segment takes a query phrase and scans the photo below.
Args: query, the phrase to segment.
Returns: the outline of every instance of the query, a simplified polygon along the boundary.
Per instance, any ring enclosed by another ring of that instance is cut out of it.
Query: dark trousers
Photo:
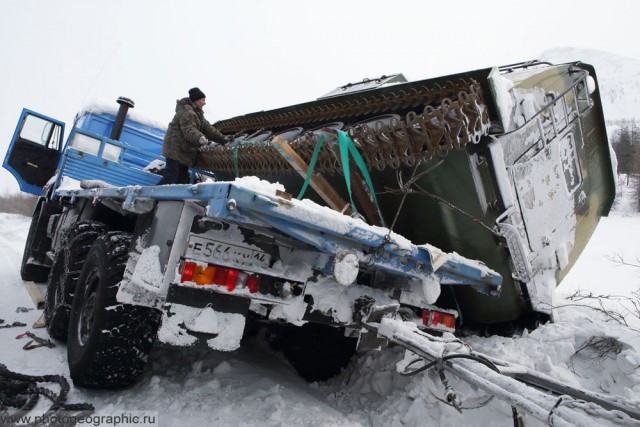
[[[176,161],[172,159],[166,158],[166,163],[163,178],[159,181],[158,185],[179,184],[186,184],[190,183],[189,167],[181,164]]]

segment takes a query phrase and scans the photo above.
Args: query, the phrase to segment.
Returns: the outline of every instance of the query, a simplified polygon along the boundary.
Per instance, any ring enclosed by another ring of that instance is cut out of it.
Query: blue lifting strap
[[[239,178],[239,174],[238,155],[238,149],[241,144],[246,141],[239,140],[234,142],[233,151],[233,160],[235,176],[237,178]]]
[[[317,159],[320,150],[325,141],[324,134],[318,140],[314,149],[305,180],[302,188],[299,193],[297,197],[298,200],[301,200],[303,197],[309,184]]]
[[[340,159],[342,164],[346,185],[351,205],[352,212],[357,212],[352,196],[350,175],[349,156],[350,154],[356,165],[362,174],[368,187],[377,210],[380,211],[377,199],[370,176],[367,170],[363,159],[359,153],[353,142],[347,133],[343,131],[337,131],[340,155]],[[297,199],[302,199],[305,193],[309,183],[321,148],[325,141],[325,137],[321,136],[317,142],[311,159],[305,181]],[[383,226],[385,226],[383,216],[379,215]]]

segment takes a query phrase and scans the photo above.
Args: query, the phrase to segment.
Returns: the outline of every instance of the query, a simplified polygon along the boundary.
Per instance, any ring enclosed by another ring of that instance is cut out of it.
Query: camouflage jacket
[[[177,101],[174,118],[170,123],[164,138],[162,150],[162,155],[167,158],[171,158],[181,164],[188,166],[193,166],[196,162],[197,153],[201,145],[200,140],[203,135],[209,140],[224,144],[226,141],[224,135],[213,126],[204,118],[204,114],[202,110],[194,105],[187,97]]]

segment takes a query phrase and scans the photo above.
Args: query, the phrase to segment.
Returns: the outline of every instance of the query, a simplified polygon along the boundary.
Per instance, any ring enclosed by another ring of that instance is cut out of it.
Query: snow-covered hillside
[[[453,377],[449,379],[458,394],[470,408],[461,413],[441,402],[445,391],[437,375],[426,373],[406,378],[397,372],[396,364],[404,358],[404,350],[395,348],[359,356],[337,377],[327,382],[310,384],[299,378],[281,354],[271,350],[259,334],[238,352],[218,353],[156,348],[152,353],[148,369],[137,384],[126,390],[102,391],[71,388],[68,401],[93,403],[97,416],[151,415],[155,425],[290,426],[445,426],[512,425],[511,407],[497,398],[483,405],[484,394]],[[628,327],[599,311],[559,298],[558,321],[522,335],[507,338],[471,336],[464,339],[473,349],[541,371],[568,384],[611,395],[636,403],[640,401],[640,319],[624,311],[625,307],[614,301],[617,312],[627,313]],[[28,351],[22,349],[28,338],[16,339],[17,335],[29,329],[41,337],[47,337],[45,329],[30,329],[40,311],[17,312],[18,307],[34,307],[19,274],[19,264],[30,219],[18,215],[0,214],[0,286],[3,296],[0,300],[0,317],[7,325],[16,321],[27,323],[27,327],[0,329],[0,362],[13,371],[31,375],[58,374],[68,376],[65,345],[58,342],[55,348],[43,347]],[[628,214],[625,203],[618,203],[616,213],[603,220],[583,257],[559,291],[560,297],[580,289],[598,294],[610,294],[607,272],[616,270],[616,293],[629,297],[640,287],[639,268],[621,266],[610,258],[622,250],[628,260],[639,260],[640,250],[633,242],[640,240],[640,217]],[[612,420],[589,415],[593,425],[616,425]],[[50,404],[43,398],[31,415],[42,414]],[[528,426],[547,425],[524,414]]]
[[[608,122],[624,119],[632,119],[637,118],[640,111],[640,60],[633,58],[629,58],[606,52],[588,49],[570,48],[560,47],[544,51],[537,59],[554,63],[560,63],[574,61],[580,61],[590,64],[595,67],[601,90],[601,96],[604,108],[605,117]]]

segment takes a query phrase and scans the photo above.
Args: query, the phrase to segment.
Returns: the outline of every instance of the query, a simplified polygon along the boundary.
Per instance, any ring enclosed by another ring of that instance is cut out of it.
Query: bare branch
[[[619,253],[615,253],[614,255],[608,256],[606,257],[610,260],[615,263],[619,264],[623,266],[628,266],[636,268],[640,268],[640,258],[636,257],[636,262],[634,263],[625,261],[623,254]]]
[[[608,320],[613,321],[636,332],[640,333],[640,329],[633,328],[628,324],[627,317],[629,316],[640,319],[640,303],[638,298],[616,295],[596,295],[591,292],[576,290],[573,294],[566,297],[567,300],[577,302],[574,304],[564,304],[558,305],[552,308],[575,307],[583,307],[601,313],[606,316]],[[640,289],[632,293],[640,297]],[[608,307],[607,301],[612,304],[618,304],[614,307]],[[594,305],[587,304],[587,302],[597,303]]]
[[[616,338],[604,336],[593,336],[579,346],[569,360],[568,365],[575,374],[574,361],[579,354],[583,357],[585,361],[589,362],[589,366],[601,366],[604,360],[608,358],[615,359],[617,355],[621,353],[623,349],[622,345]]]

